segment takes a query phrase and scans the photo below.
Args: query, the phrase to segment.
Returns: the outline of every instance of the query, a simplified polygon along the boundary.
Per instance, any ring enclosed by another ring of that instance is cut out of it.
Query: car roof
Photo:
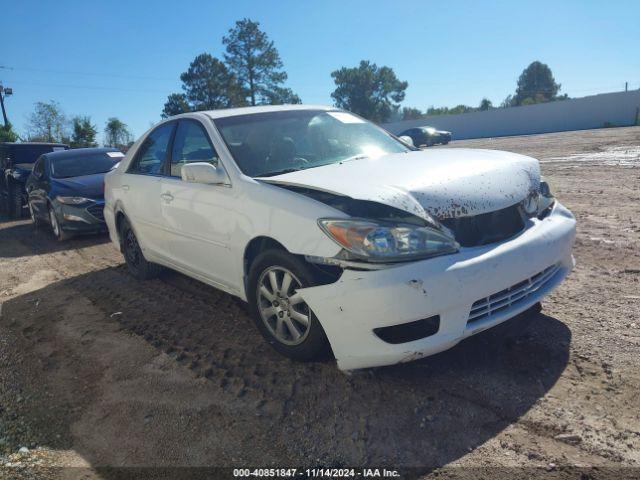
[[[88,154],[95,154],[111,152],[121,152],[117,148],[109,147],[98,147],[94,148],[82,148],[50,152],[43,155],[48,159],[69,158],[84,156]]]
[[[322,110],[326,111],[331,110],[336,110],[337,108],[324,105],[295,104],[291,105],[271,105],[257,106],[234,108],[204,111],[198,112],[206,115],[213,119],[234,116],[251,114],[284,111],[309,110]]]

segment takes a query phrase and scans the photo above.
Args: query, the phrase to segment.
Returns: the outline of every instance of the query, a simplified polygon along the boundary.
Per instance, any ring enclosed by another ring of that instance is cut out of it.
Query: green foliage
[[[358,114],[372,121],[380,123],[387,121],[393,112],[399,108],[399,103],[405,98],[405,91],[408,86],[408,82],[399,80],[392,69],[386,66],[379,67],[374,63],[362,60],[358,67],[350,68],[344,67],[331,73],[337,87],[331,95],[337,107],[346,109]]]
[[[561,84],[556,83],[550,68],[545,64],[538,61],[534,61],[527,67],[523,71],[518,80],[516,92],[513,98],[513,105],[524,105],[551,101],[557,99],[557,95],[561,87]]]
[[[104,132],[105,136],[104,145],[121,149],[122,150],[126,150],[132,140],[132,135],[128,129],[127,125],[117,118],[116,117],[112,117],[107,120]]]
[[[97,131],[97,127],[91,122],[91,118],[88,116],[77,116],[72,119],[73,130],[70,142],[70,145],[74,148],[81,148],[96,147],[97,145],[96,139]]]
[[[300,97],[296,94],[289,88],[278,87],[274,87],[271,91],[265,94],[266,103],[271,105],[294,104],[298,104],[302,103]]]
[[[259,29],[260,24],[246,18],[236,22],[235,27],[229,30],[228,35],[222,38],[223,43],[226,47],[224,58],[229,71],[234,74],[243,92],[244,97],[249,105],[280,103],[300,103],[300,98],[289,89],[282,87],[287,78],[287,74],[282,70],[283,63],[277,50],[266,34]]]
[[[223,62],[207,53],[203,53],[197,56],[191,63],[187,71],[180,76],[182,81],[186,99],[192,111],[199,111],[245,105],[241,89],[236,79]]]
[[[500,105],[500,108],[507,108],[513,106],[514,106],[514,100],[512,95],[508,95],[503,101]]]
[[[176,93],[169,95],[165,104],[161,115],[163,119],[168,117],[191,111],[191,107],[188,102],[186,95],[183,93]]]
[[[411,107],[403,107],[402,110],[402,120],[415,120],[423,118],[424,116],[423,112],[419,109]]]
[[[0,142],[16,142],[18,139],[18,135],[13,129],[12,125],[10,122],[5,125],[0,125]]]
[[[483,98],[480,103],[478,109],[480,111],[486,111],[494,108],[492,103],[489,99],[485,98]]]
[[[58,103],[53,100],[48,103],[44,102],[36,102],[34,110],[30,115],[27,122],[27,136],[30,141],[57,142],[61,142],[68,137],[68,122]]]

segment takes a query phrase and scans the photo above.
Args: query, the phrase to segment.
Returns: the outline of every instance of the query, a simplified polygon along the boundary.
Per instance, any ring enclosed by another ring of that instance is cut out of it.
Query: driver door
[[[235,290],[240,286],[231,284],[237,275],[230,249],[231,236],[237,225],[234,191],[231,185],[215,185],[191,183],[181,180],[181,170],[183,165],[194,162],[210,162],[216,166],[220,163],[218,155],[205,129],[199,121],[191,119],[179,120],[171,152],[169,166],[169,175],[162,178],[161,183],[162,213],[167,230],[167,240],[171,258],[177,265],[227,290]]]

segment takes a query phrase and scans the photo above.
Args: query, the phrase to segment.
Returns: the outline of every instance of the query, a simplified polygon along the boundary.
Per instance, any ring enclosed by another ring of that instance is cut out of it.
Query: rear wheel
[[[160,272],[161,267],[146,260],[140,247],[134,232],[127,220],[123,219],[120,226],[120,241],[125,261],[130,273],[138,280],[148,280],[156,277]]]
[[[316,284],[315,276],[308,265],[289,253],[279,250],[268,250],[259,255],[252,265],[249,274],[248,297],[251,314],[259,330],[268,343],[280,353],[295,360],[306,361],[316,358],[326,351],[328,343],[323,329],[315,315],[296,290]]]

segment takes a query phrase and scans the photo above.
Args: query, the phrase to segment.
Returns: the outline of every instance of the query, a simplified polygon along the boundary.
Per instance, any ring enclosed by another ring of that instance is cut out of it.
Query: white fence
[[[562,101],[478,112],[448,115],[435,115],[416,120],[393,122],[382,126],[396,135],[408,128],[426,125],[451,131],[454,139],[465,139],[543,133],[586,129],[599,128],[609,125],[622,126],[635,125],[640,111],[640,90],[609,93]]]

